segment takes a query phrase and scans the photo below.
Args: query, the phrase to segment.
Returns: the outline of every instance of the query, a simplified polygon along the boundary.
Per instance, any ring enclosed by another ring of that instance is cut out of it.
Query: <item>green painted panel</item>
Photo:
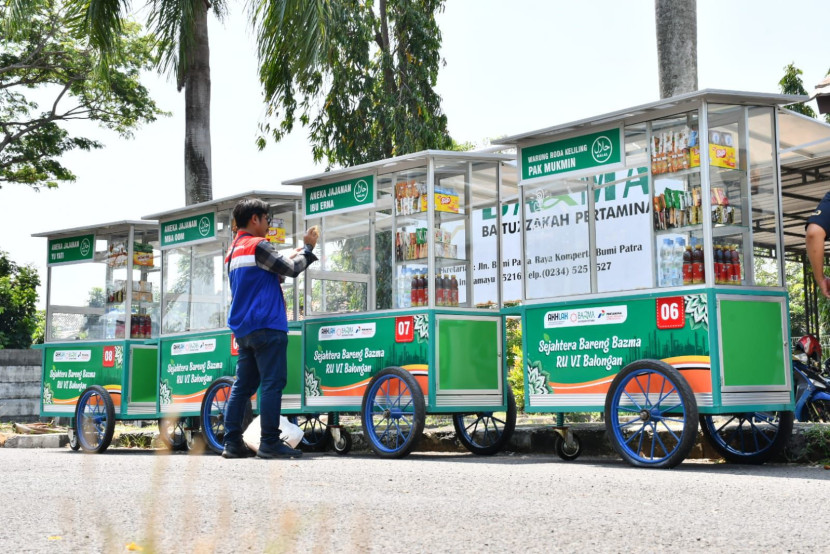
[[[438,390],[466,390],[499,389],[499,329],[497,320],[470,320],[439,318],[438,323]]]
[[[131,349],[132,355],[132,359],[130,397],[131,402],[155,402],[157,399],[158,385],[158,373],[157,348],[138,348],[134,347]]]
[[[92,384],[120,390],[124,365],[124,342],[107,344],[78,342],[74,344],[46,347],[43,360],[42,403],[45,412],[70,410],[69,406],[74,406],[83,390]]]
[[[785,360],[784,349],[785,338],[783,334],[782,307],[780,303],[748,300],[724,300],[720,300],[720,316],[723,359],[724,387],[785,385],[788,366]]]
[[[302,353],[302,334],[288,334],[287,359],[287,381],[284,389],[283,394],[301,394],[302,390],[303,378]]]

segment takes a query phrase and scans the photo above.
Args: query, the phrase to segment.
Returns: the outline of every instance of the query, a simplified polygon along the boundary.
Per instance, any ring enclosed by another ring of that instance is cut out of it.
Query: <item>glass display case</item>
[[[678,436],[643,438],[663,422],[664,413],[684,426],[684,437],[697,434],[698,413],[715,448],[735,453],[740,449],[718,433],[732,421],[713,422],[713,417],[728,413],[742,421],[754,421],[756,410],[773,414],[759,423],[765,444],[781,445],[792,424],[792,401],[787,292],[783,280],[783,239],[778,134],[781,107],[798,99],[791,96],[704,90],[503,139],[502,144],[517,146],[521,188],[524,284],[521,307],[503,309],[503,314],[522,317],[527,410],[548,412],[603,411],[609,435],[617,451],[632,464],[667,468],[683,459],[694,440],[680,441]],[[689,390],[685,398],[665,409],[648,409],[655,386]],[[568,451],[580,449],[578,443],[563,435]],[[753,459],[770,456],[770,448],[752,453]]]
[[[480,423],[492,431],[484,445],[479,434],[462,432],[459,439],[474,453],[496,453],[509,439],[515,417],[514,400],[506,384],[503,351],[503,325],[499,310],[505,297],[517,299],[521,274],[515,241],[519,238],[516,176],[513,156],[493,153],[426,151],[286,182],[303,188],[306,226],[319,228],[316,253],[321,260],[306,271],[305,296],[308,309],[304,327],[304,407],[308,412],[361,412],[365,435],[376,453],[389,457],[405,456],[415,445],[425,413],[451,413],[459,429],[475,428]],[[397,416],[380,407],[387,400],[403,407]],[[505,230],[511,234],[509,261],[503,258]]]
[[[149,216],[159,221],[161,257],[159,407],[160,414],[185,420],[185,432],[191,434],[200,429],[208,447],[218,452],[222,450],[221,406],[235,370],[237,354],[236,341],[226,325],[231,296],[225,259],[230,249],[236,230],[232,217],[233,208],[243,199],[258,199],[268,204],[271,223],[265,238],[285,255],[302,245],[303,233],[298,222],[301,211],[301,198],[298,192],[252,191]],[[289,379],[283,394],[283,413],[297,413],[301,405],[302,363],[299,357],[300,325],[304,310],[297,282],[303,279],[285,278],[282,285],[289,325]],[[257,409],[255,397],[252,406]]]
[[[109,446],[115,419],[143,419],[155,416],[157,410],[158,380],[157,349],[151,342],[159,334],[159,300],[161,289],[161,257],[158,225],[150,221],[123,221],[33,235],[48,238],[46,289],[46,327],[40,412],[42,416],[68,416],[75,419],[70,431],[70,443],[74,449],[82,447],[87,451],[102,452]]]
[[[77,340],[144,339],[158,336],[159,326],[158,322],[161,266],[158,229],[152,222],[125,222],[33,235],[48,238],[47,300],[46,342]]]

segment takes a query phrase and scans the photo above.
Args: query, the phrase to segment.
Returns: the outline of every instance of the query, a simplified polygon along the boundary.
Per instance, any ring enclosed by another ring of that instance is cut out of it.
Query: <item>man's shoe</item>
[[[243,441],[237,442],[229,442],[225,444],[222,454],[222,457],[227,459],[246,458],[254,455],[253,451],[246,446]]]
[[[257,457],[266,459],[283,458],[292,458],[301,457],[303,453],[300,450],[292,448],[283,442],[281,440],[274,445],[261,443],[257,452]]]

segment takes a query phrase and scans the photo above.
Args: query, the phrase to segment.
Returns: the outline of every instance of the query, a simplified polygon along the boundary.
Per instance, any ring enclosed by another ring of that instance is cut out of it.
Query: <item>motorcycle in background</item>
[[[796,343],[793,350],[793,374],[795,390],[795,418],[801,422],[813,422],[830,423],[830,358],[822,365],[822,350],[817,338],[812,335],[804,335]]]

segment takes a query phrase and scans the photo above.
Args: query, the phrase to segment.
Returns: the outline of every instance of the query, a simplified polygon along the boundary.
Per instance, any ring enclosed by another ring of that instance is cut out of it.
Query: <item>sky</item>
[[[444,12],[437,16],[443,39],[441,54],[447,64],[440,71],[437,88],[453,139],[482,145],[490,138],[527,132],[659,100],[655,26],[653,0],[596,0],[581,2],[558,0],[447,0]],[[46,240],[30,234],[142,217],[184,206],[184,97],[167,77],[148,72],[145,82],[159,105],[173,115],[140,128],[130,140],[84,123],[72,128],[103,141],[105,149],[67,154],[62,160],[78,179],[55,190],[36,192],[25,186],[7,185],[0,189],[0,246],[18,264],[35,264],[45,284],[46,270]],[[699,87],[775,94],[785,66],[792,62],[804,72],[803,79],[808,92],[824,77],[830,67],[827,26],[830,21],[830,1],[804,0],[788,10],[780,0],[697,0]],[[326,167],[314,164],[305,128],[297,126],[292,135],[260,152],[255,145],[257,126],[264,116],[253,38],[241,8],[236,8],[223,23],[212,17],[210,23],[212,94],[211,132],[214,199],[256,189],[275,190],[281,182],[322,172]],[[41,286],[39,308],[44,306],[45,290]]]

